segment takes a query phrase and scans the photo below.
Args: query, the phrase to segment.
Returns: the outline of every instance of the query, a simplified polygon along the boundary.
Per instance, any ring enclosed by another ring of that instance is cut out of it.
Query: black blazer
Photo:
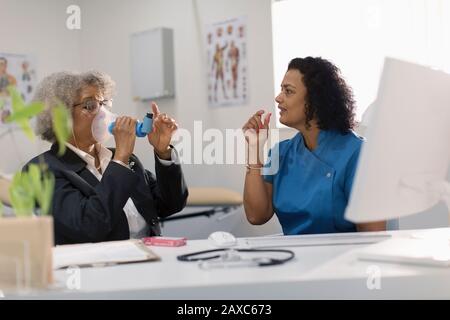
[[[29,164],[44,161],[55,176],[55,188],[52,206],[52,212],[54,220],[55,244],[68,244],[129,239],[129,225],[123,209],[128,199],[132,199],[136,207],[150,227],[149,235],[160,235],[159,217],[166,217],[182,210],[186,203],[188,192],[180,165],[174,164],[167,166],[162,165],[155,157],[156,176],[143,168],[142,164],[136,156],[132,155],[129,162],[131,170],[117,163],[111,161],[103,173],[101,182],[86,168],[86,164],[78,155],[68,148],[63,156],[59,157],[57,144],[53,144],[50,150],[31,160],[25,167]]]

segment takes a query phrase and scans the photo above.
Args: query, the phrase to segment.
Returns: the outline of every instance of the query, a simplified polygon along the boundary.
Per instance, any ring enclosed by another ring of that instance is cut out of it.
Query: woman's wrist
[[[130,155],[123,154],[119,153],[116,152],[113,158],[113,160],[117,160],[122,162],[124,163],[128,163],[130,156]]]
[[[262,173],[263,165],[259,164],[246,164],[246,173],[252,175],[262,175]]]
[[[166,146],[168,147],[164,150],[159,150],[155,148],[154,150],[158,157],[163,160],[171,160],[171,150],[172,150],[170,146]]]
[[[112,161],[117,163],[127,168],[130,168],[128,164],[122,161],[117,159],[113,159]]]
[[[247,162],[245,163],[252,165],[258,165],[262,166],[263,164],[263,160],[262,162],[263,157],[262,150],[264,149],[257,146],[248,145],[247,150]]]

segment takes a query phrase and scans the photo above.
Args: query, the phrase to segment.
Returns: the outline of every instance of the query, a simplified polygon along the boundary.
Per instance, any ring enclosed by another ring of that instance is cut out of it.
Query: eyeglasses
[[[90,114],[97,114],[101,107],[103,106],[107,108],[107,109],[111,109],[113,100],[111,99],[101,100],[91,99],[87,99],[82,102],[74,105],[72,106],[75,107],[82,105],[83,107],[83,111],[85,111]]]

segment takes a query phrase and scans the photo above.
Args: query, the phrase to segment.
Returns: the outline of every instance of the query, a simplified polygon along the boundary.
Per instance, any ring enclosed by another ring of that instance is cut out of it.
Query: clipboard
[[[132,263],[148,261],[159,261],[161,258],[145,245],[141,240],[133,239],[129,240],[104,242],[57,246],[53,248],[53,270],[71,267],[91,267],[108,266],[117,264]]]

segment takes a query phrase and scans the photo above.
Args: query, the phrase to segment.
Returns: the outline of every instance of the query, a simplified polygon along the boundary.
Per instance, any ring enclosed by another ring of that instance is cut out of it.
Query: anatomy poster
[[[36,82],[35,62],[33,57],[25,54],[15,54],[1,53],[0,51],[0,127],[5,126],[4,119],[10,114],[11,106],[8,90],[7,91],[8,86],[14,86],[21,95],[25,102],[30,102],[34,93]]]
[[[210,107],[241,105],[246,104],[248,97],[247,46],[246,41],[247,32],[246,19],[244,16],[226,21],[209,25],[206,28],[207,67],[208,73],[208,101]]]

